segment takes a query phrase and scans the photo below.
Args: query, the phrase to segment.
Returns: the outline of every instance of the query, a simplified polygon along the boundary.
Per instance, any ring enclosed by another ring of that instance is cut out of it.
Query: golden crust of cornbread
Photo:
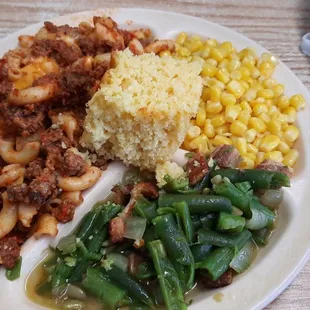
[[[190,119],[196,115],[198,109],[202,87],[202,80],[199,74],[201,70],[201,64],[193,62],[189,63],[184,60],[175,59],[169,56],[161,58],[153,54],[145,54],[136,57],[128,50],[114,54],[115,67],[107,72],[100,88],[88,103],[87,108],[87,114],[84,125],[84,131],[81,142],[86,147],[109,159],[120,158],[125,164],[132,164],[144,169],[155,170],[157,164],[169,160],[176,151],[183,141],[189,127]]]

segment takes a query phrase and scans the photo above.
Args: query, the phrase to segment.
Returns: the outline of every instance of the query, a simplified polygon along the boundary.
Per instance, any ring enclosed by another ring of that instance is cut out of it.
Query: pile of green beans
[[[166,185],[162,188],[158,199],[150,200],[142,196],[136,201],[132,216],[144,218],[147,224],[143,237],[142,246],[138,247],[133,240],[125,239],[121,243],[113,244],[109,241],[109,221],[120,214],[124,207],[110,202],[96,204],[84,218],[74,233],[64,238],[54,250],[54,256],[44,263],[46,278],[37,288],[37,293],[43,296],[56,296],[60,302],[62,309],[82,309],[87,306],[87,294],[94,297],[108,309],[151,309],[162,306],[168,310],[187,309],[188,304],[184,294],[191,290],[203,275],[210,281],[218,281],[231,268],[237,273],[241,273],[248,268],[254,259],[258,246],[266,245],[272,233],[276,216],[275,212],[263,205],[254,193],[259,190],[278,189],[282,186],[289,186],[289,178],[281,173],[259,170],[218,169],[211,172],[200,183],[190,188],[187,178],[175,179],[165,176]]]

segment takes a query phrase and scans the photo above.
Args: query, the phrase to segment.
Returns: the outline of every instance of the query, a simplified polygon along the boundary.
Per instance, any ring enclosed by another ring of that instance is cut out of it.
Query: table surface
[[[26,26],[64,14],[106,7],[139,7],[169,10],[183,13],[204,18],[235,30],[256,41],[277,56],[299,77],[306,87],[310,88],[310,58],[305,57],[298,48],[302,35],[310,31],[310,0],[186,0],[133,0],[129,1],[123,0],[55,0],[51,1],[29,0],[0,0],[0,38]],[[266,309],[305,310],[310,308],[310,261],[288,289],[283,293],[270,305]]]

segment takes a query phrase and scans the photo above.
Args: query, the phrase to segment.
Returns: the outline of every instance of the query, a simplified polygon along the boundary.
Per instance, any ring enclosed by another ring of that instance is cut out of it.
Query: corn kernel
[[[276,84],[277,86],[277,81],[273,78],[266,78],[268,79],[264,79],[262,83],[265,88],[267,88],[272,89]]]
[[[217,48],[211,48],[210,52],[210,56],[211,58],[217,60],[215,61],[220,62],[222,59],[223,61],[224,56],[221,50]]]
[[[293,123],[295,122],[297,117],[297,113],[295,109],[296,108],[290,107],[288,107],[282,110],[283,114],[287,115],[288,119],[287,120],[288,123]]]
[[[260,103],[256,103],[253,107],[253,113],[256,117],[257,116],[263,113],[267,113],[268,111],[268,107],[267,109],[266,105]]]
[[[221,135],[225,135],[225,136],[229,133],[230,136],[232,134],[230,133],[229,132],[229,128],[230,130],[229,124],[224,124],[220,126],[215,129],[216,134]]]
[[[257,166],[264,161],[265,157],[265,153],[263,152],[258,152],[256,155],[255,166]]]
[[[280,113],[278,117],[278,118],[282,125],[286,125],[288,122],[288,115],[281,113]]]
[[[215,114],[207,113],[206,115],[206,119],[209,119],[210,121],[218,115],[219,114]]]
[[[210,88],[206,87],[203,88],[202,97],[203,101],[205,101],[205,102],[209,100],[210,100],[211,96]]]
[[[246,48],[242,50],[241,50],[238,55],[239,55],[240,59],[243,59],[245,57],[254,57],[256,56],[255,51],[251,48]]]
[[[247,111],[248,113],[252,113],[252,109],[250,105],[247,101],[242,101],[240,104],[241,107],[243,111]]]
[[[252,128],[253,129],[249,129],[245,132],[244,136],[247,142],[251,143],[255,140],[256,134],[256,130]]]
[[[235,120],[236,120],[241,110],[241,107],[238,105],[227,105],[225,111],[225,120],[230,123],[231,123]]]
[[[259,153],[258,152],[258,148],[252,144],[247,144],[247,152],[255,154]]]
[[[159,54],[160,57],[171,56],[171,52],[168,50],[163,50],[165,51],[161,51]]]
[[[201,152],[203,153],[207,153],[209,151],[208,142],[208,138],[203,134],[202,134],[191,141],[189,145],[191,149],[197,149]]]
[[[282,95],[277,99],[277,103],[276,103],[279,109],[284,109],[288,107],[289,107],[289,98],[287,96],[283,95]]]
[[[244,155],[242,159],[242,162],[239,164],[239,168],[242,169],[253,169],[255,165],[254,161],[251,157],[247,156]]]
[[[254,129],[259,133],[261,133],[265,131],[266,129],[266,124],[260,119],[256,117],[251,117],[249,121],[249,123],[250,127]]]
[[[243,67],[243,65],[239,70],[241,73],[243,78],[249,77],[251,76],[251,72],[250,69],[246,68],[248,67]]]
[[[204,134],[209,138],[213,138],[215,135],[215,131],[210,119],[207,119],[204,126]]]
[[[214,77],[216,74],[218,70],[216,67],[207,63],[206,62],[203,66],[201,73],[201,76],[204,77]]]
[[[223,114],[222,114],[215,116],[211,121],[211,123],[215,128],[223,125],[224,123],[225,125],[225,119]]]
[[[226,58],[224,58],[220,63],[219,61],[218,68],[223,68],[227,69],[228,63],[229,65],[229,60]]]
[[[221,88],[217,86],[213,85],[215,86],[210,87],[210,96],[211,101],[216,102],[220,100],[221,94]],[[215,112],[209,111],[212,113],[217,113]]]
[[[214,102],[212,101],[208,101],[206,105],[206,111],[207,113],[211,113],[216,114],[221,112],[223,108],[223,107],[219,101]]]
[[[259,146],[259,150],[265,152],[269,152],[275,149],[276,149],[280,142],[280,138],[278,136],[274,135],[268,135],[264,137],[263,137]]]
[[[283,94],[284,90],[284,86],[282,84],[278,84],[274,86],[273,89],[274,97],[277,98],[281,96]]]
[[[224,41],[221,45],[220,43],[219,49],[224,57],[226,57],[233,52],[234,49],[231,43],[232,42]]]
[[[271,106],[269,106],[268,109],[268,113],[270,116],[274,113],[279,113],[279,111],[277,107],[273,105]]]
[[[267,152],[265,155],[265,159],[269,159],[277,162],[282,162],[283,160],[283,156],[281,152],[279,151],[270,151],[272,152]]]
[[[259,148],[262,138],[258,137],[256,137],[252,144],[258,148]]]
[[[234,145],[237,149],[241,155],[245,155],[247,152],[247,144],[245,138],[237,138],[235,143],[234,144]]]
[[[278,119],[274,118],[268,123],[267,127],[271,134],[278,134],[281,130],[281,121]]]
[[[215,39],[207,39],[209,40],[205,40],[207,41],[205,42],[207,46],[211,47],[215,47],[219,44],[218,43]]]
[[[295,110],[299,111],[299,110],[304,108],[306,103],[305,98],[300,94],[295,94],[297,95],[293,95],[289,100],[290,105],[294,108],[295,108]]]
[[[238,70],[236,70],[230,73],[230,78],[234,80],[241,80],[242,78],[242,73]]]
[[[201,127],[204,126],[206,118],[206,111],[204,107],[200,107],[202,108],[199,108],[196,118],[197,125]]]
[[[177,51],[179,56],[183,57],[187,57],[190,56],[191,53],[190,50],[189,50],[185,47],[180,47]]]
[[[191,126],[188,131],[187,134],[187,138],[191,140],[199,136],[201,132],[201,129],[197,126]]]
[[[201,57],[205,59],[209,58],[210,54],[210,47],[204,47],[201,51]]]
[[[261,73],[263,76],[268,78],[272,76],[275,67],[273,63],[269,61],[265,61],[260,64],[259,69]]]
[[[277,150],[281,152],[284,156],[285,155],[290,151],[290,148],[288,144],[283,141],[280,141],[279,146],[278,144]]]
[[[236,98],[235,96],[231,94],[226,92],[222,92],[221,95],[220,101],[224,106],[233,105],[236,103]]]
[[[247,126],[251,117],[251,115],[248,111],[244,110],[242,110],[239,114],[237,119],[241,122]]]
[[[261,73],[258,68],[256,68],[256,67],[252,69],[251,77],[254,79],[256,79],[260,77]]]
[[[215,146],[219,146],[224,144],[228,145],[232,145],[232,143],[231,139],[228,138],[224,136],[220,135],[216,135],[214,139],[212,140],[212,144]]]
[[[273,93],[272,89],[262,89],[264,90],[260,90],[257,92],[257,96],[260,97],[264,98],[265,99],[272,99],[274,97],[274,93]]]
[[[284,131],[283,133],[284,135],[284,139],[288,142],[292,142],[296,141],[299,137],[300,136],[300,132],[298,128],[297,127],[293,125],[289,125]]]
[[[242,96],[243,92],[242,86],[239,81],[235,80],[233,80],[229,82],[226,87],[227,91],[235,96],[237,97],[235,98],[240,98]]]
[[[213,66],[217,67],[218,63],[215,59],[210,58],[206,60],[206,64],[207,63]]]
[[[228,71],[231,72],[238,70],[241,66],[241,63],[239,59],[232,59],[227,66]]]
[[[245,80],[241,80],[240,82],[243,88],[244,88],[244,92],[250,88],[250,86]]]
[[[242,61],[242,65],[250,70],[252,70],[255,66],[255,59],[252,57],[244,57]]]
[[[256,99],[257,95],[257,90],[254,88],[250,88],[243,94],[242,98],[247,101],[251,101]]]
[[[266,113],[262,113],[257,117],[260,119],[266,124],[267,124],[269,123],[271,119],[269,115]]]
[[[264,102],[264,105],[265,103],[266,107],[269,107],[275,103],[272,102],[274,101],[270,99],[266,99]]]
[[[189,49],[192,53],[196,52],[202,48],[203,47],[203,43],[200,38],[195,39],[197,38],[192,37],[190,40],[186,41],[184,45],[185,45],[185,47]]]
[[[257,104],[265,104],[265,99],[261,97],[260,97],[256,98],[257,99],[251,101],[250,104],[250,105],[252,108]]]
[[[225,68],[219,68],[219,69],[216,75],[216,78],[220,81],[225,84],[229,82],[230,80],[229,73],[227,69]]]
[[[185,42],[187,38],[187,34],[185,32],[181,32],[178,36],[176,40],[176,41],[178,44],[183,45]]]
[[[231,133],[237,136],[243,136],[243,135],[247,129],[247,126],[245,124],[238,120],[234,120],[230,126],[230,129]]]
[[[293,149],[289,151],[284,157],[282,163],[283,161],[283,164],[289,167],[293,167],[295,165],[296,161],[297,160],[299,156],[299,152],[296,150]]]

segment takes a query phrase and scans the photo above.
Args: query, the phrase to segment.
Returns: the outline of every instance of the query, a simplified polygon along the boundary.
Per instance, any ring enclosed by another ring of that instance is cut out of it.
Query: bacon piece
[[[110,241],[113,243],[117,243],[123,241],[125,232],[125,222],[123,218],[119,217],[115,217],[110,221],[109,226]]]
[[[228,269],[221,277],[214,281],[209,279],[208,276],[201,275],[200,280],[201,278],[201,283],[207,288],[219,288],[224,287],[230,285],[233,281],[233,271],[232,269]]]
[[[237,149],[230,145],[223,145],[216,147],[211,154],[211,156],[218,166],[222,168],[234,168],[239,164],[240,160],[240,155]]]
[[[190,159],[189,159],[186,165],[188,174],[189,180],[190,185],[194,185],[201,181],[205,175],[209,172],[209,168],[206,162],[204,155],[201,153],[197,153]]]
[[[292,177],[292,172],[289,167],[285,166],[281,163],[273,160],[268,159],[266,160],[265,160],[256,167],[256,169],[265,170],[274,172],[278,172],[283,173],[290,177],[291,175]]]

